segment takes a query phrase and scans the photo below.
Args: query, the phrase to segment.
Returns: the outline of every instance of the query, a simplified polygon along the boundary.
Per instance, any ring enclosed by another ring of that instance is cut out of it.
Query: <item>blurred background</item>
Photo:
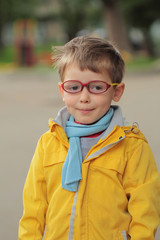
[[[82,35],[90,35],[105,38],[112,41],[121,53],[126,63],[126,74],[124,79],[126,86],[126,90],[120,104],[127,119],[132,123],[136,121],[145,135],[153,151],[159,171],[160,167],[159,153],[160,145],[158,136],[160,131],[159,123],[160,119],[160,8],[160,0],[46,0],[30,0],[26,1],[18,0],[0,0],[0,161],[1,165],[0,172],[0,187],[1,191],[0,202],[0,230],[1,238],[7,240],[18,239],[18,223],[23,211],[22,200],[22,192],[24,183],[33,154],[38,140],[41,134],[48,130],[48,120],[50,117],[54,118],[59,110],[63,105],[57,86],[59,77],[53,66],[51,59],[52,46],[62,45],[74,37]],[[156,240],[160,239],[160,229],[156,235]]]

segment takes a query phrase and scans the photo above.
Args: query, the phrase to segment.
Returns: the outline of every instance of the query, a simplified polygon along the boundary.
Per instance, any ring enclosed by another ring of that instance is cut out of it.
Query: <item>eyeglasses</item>
[[[66,93],[74,94],[78,93],[82,91],[84,87],[87,87],[87,89],[90,93],[95,94],[100,94],[106,92],[109,88],[113,86],[117,86],[119,84],[117,83],[109,84],[103,81],[96,81],[98,80],[91,81],[85,84],[77,80],[70,80],[63,82],[61,85],[64,91],[68,92]]]

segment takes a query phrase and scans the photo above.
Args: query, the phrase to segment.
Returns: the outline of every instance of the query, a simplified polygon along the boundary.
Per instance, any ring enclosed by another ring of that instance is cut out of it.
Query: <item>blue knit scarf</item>
[[[82,156],[80,144],[80,137],[84,136],[88,136],[93,134],[98,133],[104,130],[108,127],[114,112],[113,108],[110,108],[106,115],[103,117],[97,122],[93,124],[89,125],[84,125],[75,123],[74,120],[73,116],[70,116],[69,121],[66,122],[66,132],[67,136],[69,139],[69,143],[70,145],[66,159],[63,165],[62,174],[62,187],[67,190],[70,191],[76,192],[78,189],[79,182],[82,178],[81,179],[82,158]]]

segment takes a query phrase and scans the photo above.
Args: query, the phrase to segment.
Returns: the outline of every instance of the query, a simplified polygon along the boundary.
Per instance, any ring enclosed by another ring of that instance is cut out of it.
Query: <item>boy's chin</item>
[[[79,124],[85,125],[89,125],[94,124],[94,121],[87,120],[89,121],[80,119],[75,119],[74,121]]]
[[[84,120],[80,119],[82,120],[75,120],[76,123],[84,125],[91,125],[99,121],[100,119],[94,121],[88,120]]]

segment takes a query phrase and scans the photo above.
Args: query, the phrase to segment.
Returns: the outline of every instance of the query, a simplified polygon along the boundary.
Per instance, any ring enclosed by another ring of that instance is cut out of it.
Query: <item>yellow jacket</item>
[[[123,120],[119,108],[115,108],[116,116],[121,126],[112,121],[110,125],[111,133],[106,132],[96,145],[91,148],[84,160],[82,166],[82,179],[77,193],[69,192],[61,187],[61,178],[62,166],[65,160],[69,146],[69,142],[65,133],[63,124],[59,125],[58,121],[49,121],[50,130],[41,137],[39,141],[28,173],[23,192],[24,212],[19,225],[19,240],[42,240],[46,225],[45,240],[125,240],[129,239],[134,240],[154,240],[154,236],[159,223],[160,205],[160,183],[158,171],[150,148],[144,136],[136,126],[130,127],[122,126]],[[59,114],[58,118],[67,118],[66,108]]]

